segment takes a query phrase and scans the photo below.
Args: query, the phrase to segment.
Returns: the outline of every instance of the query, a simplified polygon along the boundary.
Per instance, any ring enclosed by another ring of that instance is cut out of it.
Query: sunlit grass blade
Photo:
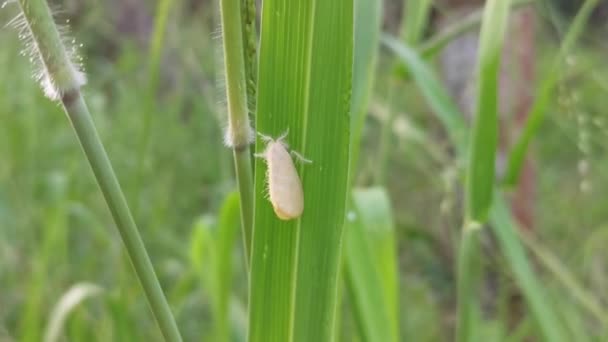
[[[562,43],[559,51],[547,75],[545,75],[539,86],[536,97],[529,114],[525,125],[519,137],[510,153],[504,183],[508,186],[514,186],[518,181],[521,170],[523,166],[528,147],[540,128],[552,99],[559,77],[559,69],[564,57],[569,53],[581,34],[593,10],[598,4],[600,0],[587,0],[581,7],[573,21]]]
[[[353,210],[350,215],[345,234],[345,262],[348,286],[355,309],[355,313],[363,341],[399,341],[399,307],[397,265],[395,246],[396,245],[389,199],[383,189],[378,188],[363,190],[354,190],[353,195]]]
[[[60,341],[61,335],[65,324],[71,312],[73,311],[88,298],[101,294],[103,289],[94,284],[86,283],[79,283],[72,286],[58,301],[50,315],[50,320],[45,331],[44,342],[53,342]]]
[[[352,68],[353,32],[353,3],[345,0],[329,1],[312,0],[296,2],[285,0],[266,0],[263,7],[258,82],[256,128],[258,132],[275,137],[288,130],[286,141],[290,147],[313,162],[309,164],[297,163],[297,169],[303,184],[304,198],[304,212],[300,218],[289,221],[279,220],[266,196],[266,166],[264,160],[257,158],[255,168],[255,210],[250,287],[249,341],[329,341],[334,335],[340,249],[345,211],[349,156],[349,120]],[[257,139],[256,152],[261,153],[265,147],[264,141]]]

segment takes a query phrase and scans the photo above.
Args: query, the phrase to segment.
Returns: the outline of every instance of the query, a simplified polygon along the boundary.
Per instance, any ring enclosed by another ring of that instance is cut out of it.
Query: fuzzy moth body
[[[261,137],[267,144],[265,150],[260,156],[266,161],[267,167],[267,174],[266,174],[269,199],[278,218],[285,220],[289,220],[297,218],[301,216],[304,209],[304,201],[302,184],[287,146],[283,141],[285,134],[276,140],[266,136]]]

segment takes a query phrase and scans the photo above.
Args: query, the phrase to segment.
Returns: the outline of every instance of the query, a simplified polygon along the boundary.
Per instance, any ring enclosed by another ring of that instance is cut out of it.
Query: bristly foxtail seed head
[[[40,44],[38,40],[42,37],[35,37],[33,26],[38,25],[43,18],[30,18],[26,15],[24,7],[20,6],[20,13],[7,24],[17,30],[19,39],[23,42],[24,46],[21,55],[28,58],[33,66],[33,77],[40,85],[46,97],[52,100],[59,100],[65,92],[78,89],[87,83],[87,81],[83,66],[83,60],[78,51],[82,44],[77,45],[75,39],[69,38],[69,21],[64,25],[54,24],[60,37],[60,43],[62,46],[55,47],[62,49],[68,61],[60,60],[53,52],[47,51],[43,51],[45,44]],[[10,0],[3,3],[1,7],[5,7],[7,3],[16,1]]]

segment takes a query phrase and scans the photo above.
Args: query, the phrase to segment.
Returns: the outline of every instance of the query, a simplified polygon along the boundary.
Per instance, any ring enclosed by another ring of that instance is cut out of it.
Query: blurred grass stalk
[[[576,16],[573,20],[564,38],[557,55],[555,56],[550,69],[543,79],[537,91],[534,102],[527,116],[527,120],[519,137],[509,155],[506,174],[503,184],[507,187],[512,187],[517,184],[527,153],[528,148],[532,140],[536,135],[544,119],[553,94],[559,79],[559,68],[561,68],[563,60],[571,50],[582,33],[585,26],[594,9],[601,2],[598,0],[586,0],[581,6]]]
[[[401,94],[396,94],[399,88],[400,78],[396,73],[400,63],[398,58],[394,58],[391,63],[388,89],[387,93],[388,115],[382,126],[379,145],[378,155],[379,157],[376,178],[377,184],[385,184],[389,162],[392,133],[397,110],[396,106]],[[423,36],[424,30],[427,26],[430,12],[432,8],[432,1],[428,0],[411,0],[406,2],[403,13],[405,18],[401,30],[401,37],[408,45],[415,46]]]
[[[241,218],[246,259],[248,266],[251,256],[251,247],[253,223],[253,182],[250,146],[254,139],[254,135],[248,115],[247,96],[247,88],[245,64],[243,34],[241,19],[241,0],[220,0],[221,20],[223,35],[224,60],[226,83],[226,90],[228,106],[228,125],[226,133],[225,142],[233,151],[237,181],[240,195],[241,207]]]
[[[473,12],[435,35],[419,47],[419,53],[426,58],[434,57],[443,48],[457,37],[473,29],[479,25],[483,17],[483,10],[479,10]],[[513,0],[510,5],[513,10],[528,5],[534,4],[537,0]]]
[[[477,238],[481,228],[487,219],[489,209],[492,203],[495,178],[495,171],[496,151],[498,136],[498,81],[502,48],[508,20],[510,1],[506,0],[488,0],[485,5],[479,43],[477,74],[476,111],[470,140],[466,181],[465,219],[458,258],[457,300],[458,304],[457,340],[461,342],[470,341],[473,337],[474,330],[472,326],[477,293],[474,286],[477,282],[473,267],[480,257]]]
[[[148,300],[162,333],[167,341],[174,342],[182,340],[174,319],[136,226],[125,198],[97,132],[79,88],[85,83],[85,77],[70,60],[71,54],[67,51],[53,18],[47,3],[43,0],[18,0],[25,20],[20,28],[31,35],[31,46],[41,63],[41,79],[46,95],[53,100],[61,100],[65,111],[70,120],[105,198]]]

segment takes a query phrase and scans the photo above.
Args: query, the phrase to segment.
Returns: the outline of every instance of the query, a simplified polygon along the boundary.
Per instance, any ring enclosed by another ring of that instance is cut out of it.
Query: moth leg
[[[296,151],[293,150],[289,152],[299,161],[303,163],[309,164],[313,163],[311,162],[313,161],[306,158],[301,154]]]

